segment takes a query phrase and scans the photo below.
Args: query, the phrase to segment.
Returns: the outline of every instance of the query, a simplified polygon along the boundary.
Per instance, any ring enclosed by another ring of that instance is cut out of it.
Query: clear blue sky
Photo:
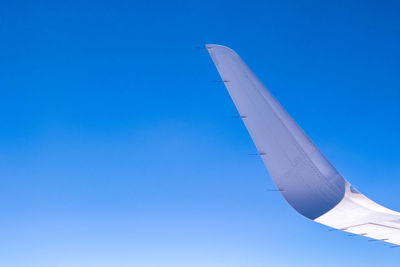
[[[370,198],[393,209],[400,210],[400,124],[400,26],[398,1],[158,1],[3,1],[0,13],[0,210],[0,265],[10,267],[225,267],[305,266],[398,266],[400,251],[385,243],[369,242],[364,237],[348,237],[346,233],[333,232],[300,216],[288,206],[279,194],[265,191],[274,186],[260,158],[247,156],[256,150],[242,123],[234,118],[236,111],[223,85],[213,82],[219,78],[207,52],[197,48],[207,43],[225,44],[236,50],[344,176]]]

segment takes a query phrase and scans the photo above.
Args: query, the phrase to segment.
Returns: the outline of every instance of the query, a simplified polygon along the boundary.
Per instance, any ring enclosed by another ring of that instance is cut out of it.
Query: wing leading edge
[[[208,44],[206,47],[248,131],[274,182],[283,196],[294,209],[307,218],[334,228],[352,233],[395,244],[400,245],[400,213],[390,210],[371,201],[352,187],[329,162],[303,131],[241,59],[232,49],[220,45]]]

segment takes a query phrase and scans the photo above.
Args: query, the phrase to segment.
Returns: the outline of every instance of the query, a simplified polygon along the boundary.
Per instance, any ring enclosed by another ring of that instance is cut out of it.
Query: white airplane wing
[[[394,244],[400,245],[400,213],[388,209],[372,201],[359,192],[347,181],[340,174],[324,156],[315,145],[235,52],[230,48],[219,45],[210,44],[205,46],[209,52],[214,63],[257,149],[277,187],[285,199],[297,212],[310,219],[333,228]]]

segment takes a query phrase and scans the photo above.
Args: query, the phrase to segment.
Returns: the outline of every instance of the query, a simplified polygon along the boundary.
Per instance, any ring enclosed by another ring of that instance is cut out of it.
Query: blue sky
[[[236,111],[223,85],[213,82],[219,78],[207,52],[197,48],[207,43],[225,44],[236,50],[343,175],[367,196],[390,208],[400,210],[400,142],[400,78],[400,26],[398,1],[204,1],[3,1],[0,13],[0,168],[0,265],[12,267],[130,267],[135,266],[158,267],[326,266],[397,266],[400,251],[385,243],[369,242],[364,237],[348,237],[346,233],[333,232],[300,216],[288,206],[280,195],[266,190],[274,186],[260,158],[247,156],[256,150],[242,123],[234,118]]]

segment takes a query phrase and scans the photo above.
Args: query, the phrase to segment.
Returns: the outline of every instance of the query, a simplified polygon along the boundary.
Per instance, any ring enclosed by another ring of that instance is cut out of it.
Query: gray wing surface
[[[324,156],[315,145],[266,88],[237,54],[230,48],[219,45],[210,44],[206,47],[255,145],[274,182],[288,203],[303,216],[334,228],[396,244],[400,244],[400,214],[385,208],[370,200],[353,188],[340,174]]]

